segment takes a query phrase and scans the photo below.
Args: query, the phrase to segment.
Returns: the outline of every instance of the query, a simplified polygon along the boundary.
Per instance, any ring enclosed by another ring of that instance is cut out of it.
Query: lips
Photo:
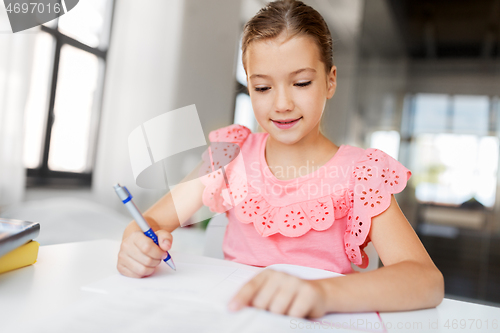
[[[292,127],[302,119],[302,117],[294,119],[273,120],[272,120],[273,122],[278,128],[283,129],[287,129]]]

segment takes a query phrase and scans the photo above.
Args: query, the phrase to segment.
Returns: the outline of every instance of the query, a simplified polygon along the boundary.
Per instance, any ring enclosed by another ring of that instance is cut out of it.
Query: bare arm
[[[242,287],[229,305],[229,309],[236,310],[248,304],[277,313],[300,317],[321,317],[327,312],[399,311],[434,307],[441,303],[444,295],[444,281],[441,273],[434,264],[412,228],[401,211],[393,195],[390,207],[385,211],[372,219],[372,224],[369,235],[385,267],[369,272],[326,279],[307,281],[284,273],[271,270],[264,270]]]
[[[166,257],[166,253],[171,247],[173,241],[171,232],[184,223],[203,205],[202,200],[202,194],[205,186],[201,182],[198,177],[198,170],[201,165],[201,163],[171,191],[165,195],[146,211],[143,215],[158,237],[158,246],[140,230],[135,221],[131,221],[124,232],[120,249],[118,256],[117,269],[121,274],[132,277],[144,277],[153,274],[157,265]]]
[[[194,170],[182,180],[182,182],[166,194],[147,210],[142,214],[154,231],[161,230],[165,230],[171,233],[173,231],[182,224],[198,210],[202,207],[202,194],[205,187],[197,177],[199,168],[202,162],[200,162]],[[133,232],[141,230],[133,219],[126,228],[123,235],[123,240]],[[175,205],[174,200],[173,195],[175,198]]]
[[[326,305],[327,311],[345,312],[354,311],[398,311],[434,307],[440,304],[444,296],[444,280],[441,273],[434,264],[411,226],[400,209],[393,195],[390,207],[381,214],[373,218],[369,236],[379,255],[384,267],[361,274],[351,274],[343,277],[322,280],[323,285],[328,296]]]

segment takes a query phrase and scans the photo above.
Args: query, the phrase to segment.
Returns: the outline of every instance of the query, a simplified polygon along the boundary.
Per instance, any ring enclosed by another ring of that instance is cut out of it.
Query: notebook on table
[[[6,272],[12,270],[30,265],[36,262],[38,254],[39,243],[32,240],[39,235],[40,229],[39,223],[19,220],[0,218],[0,273]]]
[[[251,271],[244,268],[190,263],[179,261],[175,272],[165,265],[160,265],[152,276],[141,279],[131,278],[116,274],[82,287],[83,290],[107,295],[106,297],[95,299],[63,316],[68,319],[65,325],[70,325],[75,322],[75,314],[80,313],[96,313],[95,327],[91,326],[85,327],[90,331],[112,317],[113,313],[107,310],[121,306],[122,311],[132,317],[137,314],[138,308],[148,308],[142,322],[148,322],[151,330],[162,327],[162,320],[168,315],[170,328],[196,330],[192,320],[188,320],[182,314],[184,304],[191,311],[189,317],[194,312],[203,317],[200,322],[204,329],[217,328],[217,332],[251,332],[262,331],[285,332],[309,331],[313,328],[337,330],[341,329],[369,332],[386,332],[383,322],[377,312],[359,313],[331,313],[314,320],[299,319],[249,307],[234,313],[227,312],[227,304],[234,294],[248,281],[260,271]],[[265,267],[310,280],[338,277],[342,274],[315,268],[286,264],[276,264]],[[175,306],[164,314],[156,313],[170,304]],[[225,321],[225,327],[218,327],[218,320]]]
[[[39,234],[40,230],[40,224],[37,222],[32,222],[20,220],[0,218],[0,257],[17,248],[36,238]]]

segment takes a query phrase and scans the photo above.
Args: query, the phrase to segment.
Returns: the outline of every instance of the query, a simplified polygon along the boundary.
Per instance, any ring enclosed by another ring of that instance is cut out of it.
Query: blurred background
[[[135,185],[129,159],[127,143],[129,133],[143,122],[169,111],[195,103],[205,133],[236,122],[258,131],[247,90],[239,47],[243,25],[267,2],[259,0],[149,0],[82,0],[71,12],[42,26],[12,34],[4,6],[0,3],[0,216],[41,222],[41,234],[38,240],[43,245],[103,238],[119,239],[130,219],[111,187],[118,181],[130,189],[139,208],[144,211],[165,194],[167,190],[146,190]],[[338,69],[338,87],[334,98],[328,102],[323,125],[325,134],[335,143],[382,149],[407,166],[414,173],[406,190],[397,196],[402,209],[445,278],[447,297],[500,306],[500,212],[498,168],[500,127],[500,0],[310,0],[305,2],[319,11],[328,23],[334,39],[334,62]],[[203,253],[204,229],[202,223],[174,230],[174,249],[196,253]]]

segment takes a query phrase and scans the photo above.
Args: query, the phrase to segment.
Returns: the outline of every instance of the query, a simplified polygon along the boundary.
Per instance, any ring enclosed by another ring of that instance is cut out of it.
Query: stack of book
[[[39,235],[40,227],[39,223],[19,220],[0,218],[0,273],[27,266],[36,262],[39,247],[39,243],[33,240],[35,238]]]

